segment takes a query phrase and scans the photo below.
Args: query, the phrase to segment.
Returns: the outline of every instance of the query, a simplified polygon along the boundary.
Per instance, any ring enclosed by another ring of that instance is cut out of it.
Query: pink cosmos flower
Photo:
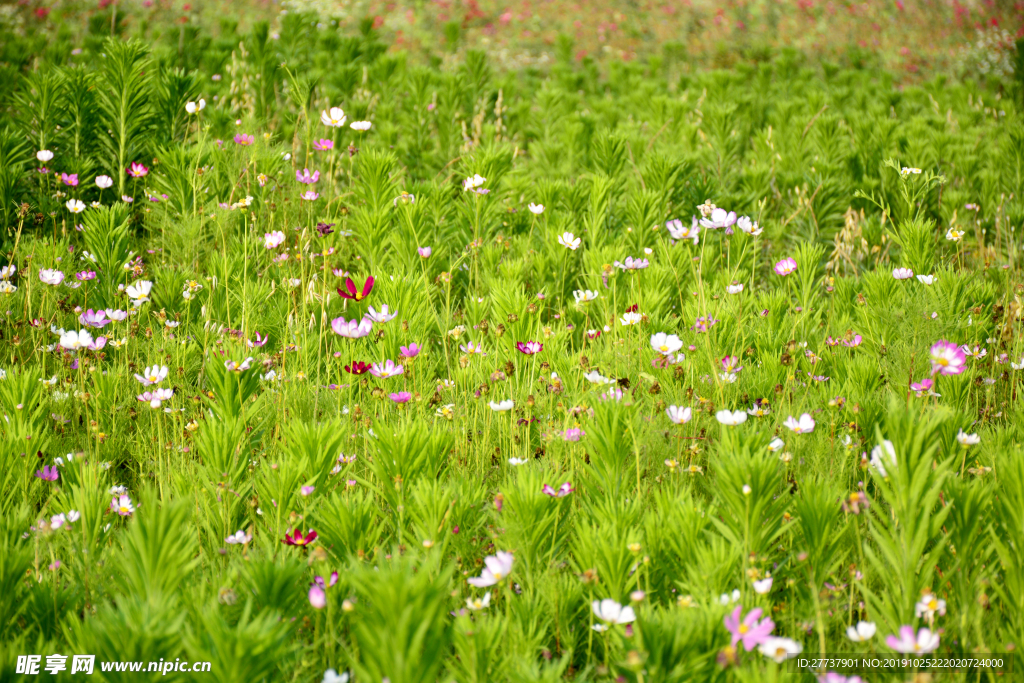
[[[296,170],[296,180],[301,183],[306,184],[313,184],[318,182],[320,175],[319,171],[314,171],[311,175],[308,168],[304,168],[302,172]]]
[[[342,316],[331,321],[331,326],[333,331],[340,336],[355,339],[367,336],[372,330],[372,322],[366,319],[346,321]]]
[[[310,586],[308,594],[308,599],[312,607],[316,609],[323,609],[327,604],[326,594],[323,588],[314,583]]]
[[[854,348],[862,344],[862,335],[857,334],[850,340],[843,340],[842,345],[850,348]]]
[[[727,629],[732,635],[731,645],[735,647],[738,643],[742,643],[745,651],[751,651],[767,639],[774,628],[774,622],[768,618],[758,621],[762,613],[761,608],[752,609],[741,621],[742,605],[737,605],[731,614],[725,617],[724,624]]]
[[[129,496],[125,494],[121,494],[121,495],[112,499],[110,510],[121,516],[131,516],[135,510],[133,505]]]
[[[83,326],[95,328],[99,329],[112,322],[112,321],[106,318],[106,314],[104,310],[94,311],[90,309],[80,314],[79,321]]]
[[[56,466],[44,466],[41,470],[37,470],[35,474],[36,477],[44,481],[57,481],[58,477],[58,471]]]
[[[542,492],[547,495],[552,497],[561,498],[567,496],[575,491],[570,482],[565,482],[556,490],[549,485],[545,484],[542,488]]]
[[[930,350],[931,360],[931,374],[958,375],[962,373],[966,366],[966,356],[959,346],[946,340],[940,340],[933,345]]]
[[[82,282],[91,280],[95,279],[97,275],[95,271],[81,271],[75,275],[76,279]]]
[[[721,362],[724,372],[729,373],[738,373],[743,370],[743,366],[738,365],[739,359],[732,356],[728,356],[721,359]]]
[[[73,187],[79,185],[78,174],[67,174],[62,172],[61,177],[62,182],[67,186],[71,186]]]
[[[322,139],[314,141],[313,146],[314,149],[320,151],[327,151],[332,150],[334,146],[334,142],[329,139]]]
[[[787,258],[775,263],[774,270],[779,276],[786,276],[796,271],[797,267],[797,264],[793,258]]]
[[[535,341],[530,341],[526,342],[518,342],[515,347],[522,353],[528,355],[533,355],[543,350],[543,344]]]
[[[426,259],[430,257],[432,253],[432,248],[428,246],[429,247],[420,247],[417,249],[418,253],[422,258]]]
[[[911,383],[909,388],[913,391],[918,392],[919,396],[923,392],[930,392],[935,384],[931,378],[925,378],[919,382]]]
[[[400,349],[401,355],[406,358],[413,358],[419,355],[421,349],[416,343],[412,343],[407,346],[401,346]]]
[[[308,190],[308,191],[301,195],[300,198],[306,201],[314,201],[319,198],[319,194],[312,190]]]
[[[251,340],[247,340],[247,344],[249,348],[255,348],[264,346],[268,340],[268,336],[262,336],[257,330],[255,337],[255,341]]]
[[[937,649],[940,643],[940,636],[927,628],[921,628],[915,636],[912,625],[902,625],[899,630],[899,637],[892,635],[887,636],[885,645],[894,651],[906,654],[918,654],[929,653]]]
[[[697,218],[692,216],[692,222],[690,226],[685,226],[679,219],[668,220],[665,225],[672,239],[679,241],[688,239],[692,240],[693,244],[698,244],[700,228]]]
[[[694,325],[690,328],[698,333],[704,333],[708,332],[710,328],[720,321],[709,316],[702,316],[697,318]]]
[[[312,494],[315,490],[315,486],[309,485],[300,487],[300,494],[305,497],[307,497]]]
[[[720,208],[713,209],[709,218],[701,218],[700,223],[705,229],[712,229],[729,228],[737,222],[737,214],[734,212],[729,212]]]
[[[906,280],[911,278],[915,275],[912,270],[908,268],[897,268],[892,271],[893,277],[897,280]]]
[[[563,440],[570,442],[578,442],[585,435],[584,431],[578,428],[573,428],[566,430],[563,434]]]
[[[512,553],[503,551],[498,551],[495,556],[487,556],[484,561],[485,567],[481,573],[481,576],[468,579],[467,582],[476,587],[481,588],[497,584],[511,573],[514,559]]]
[[[244,146],[251,146],[254,142],[255,139],[253,135],[243,134],[245,133],[241,133],[234,136],[234,142],[239,145]]]
[[[397,404],[402,404],[406,403],[410,400],[411,396],[410,392],[402,392],[392,393],[389,395],[391,400]]]
[[[129,176],[135,178],[143,177],[148,175],[149,169],[141,163],[133,162],[126,171]]]
[[[372,364],[370,371],[372,375],[378,378],[387,378],[403,374],[405,368],[401,365],[396,365],[392,360],[388,359],[383,364],[377,363]]]

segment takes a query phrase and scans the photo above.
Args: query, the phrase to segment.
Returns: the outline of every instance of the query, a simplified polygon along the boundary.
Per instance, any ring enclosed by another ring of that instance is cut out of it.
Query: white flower
[[[784,426],[797,434],[800,434],[813,432],[816,424],[812,417],[807,413],[803,413],[798,420],[790,415],[784,423]]]
[[[66,349],[76,351],[83,348],[87,348],[93,344],[93,337],[88,331],[82,330],[77,332],[73,331],[64,332],[60,338],[60,346]]]
[[[348,672],[344,672],[339,675],[334,669],[327,669],[321,683],[348,683],[349,679],[349,675]]]
[[[753,581],[753,588],[755,592],[760,595],[765,595],[769,593],[773,583],[773,579],[769,576],[764,579]]]
[[[252,540],[252,536],[244,531],[240,530],[224,539],[227,544],[246,544]]]
[[[882,444],[874,447],[871,454],[870,465],[883,477],[887,477],[887,468],[895,469],[896,465],[896,454],[894,446],[892,442],[888,440],[883,440]]]
[[[726,290],[728,294],[737,294],[742,292],[745,286],[741,283],[734,283],[727,286]]]
[[[340,127],[344,125],[347,118],[343,110],[338,107],[334,107],[323,111],[321,115],[321,122],[328,127]]]
[[[923,284],[928,285],[932,285],[936,278],[934,275],[919,275],[915,276],[917,280]]]
[[[583,375],[585,379],[594,384],[601,385],[613,384],[615,380],[611,378],[605,377],[596,371],[592,371]]]
[[[633,608],[629,606],[623,606],[611,598],[592,602],[592,611],[597,618],[609,624],[627,624],[635,621],[636,617]]]
[[[76,510],[69,510],[66,514],[66,518],[69,523],[73,523],[77,521],[80,517],[80,513]]]
[[[476,611],[484,609],[490,605],[491,592],[486,592],[482,598],[467,598],[466,603],[468,609]]]
[[[558,237],[558,243],[567,248],[574,251],[581,245],[581,238],[576,238],[572,232],[565,232]]]
[[[167,366],[160,366],[154,365],[145,368],[144,373],[134,375],[135,379],[145,386],[149,386],[160,383],[167,377],[169,370]]]
[[[787,638],[770,636],[760,644],[759,650],[762,654],[778,663],[782,663],[787,659],[793,657],[802,652],[802,644],[794,640]]]
[[[489,402],[489,405],[492,410],[496,412],[501,412],[508,411],[512,409],[514,405],[514,401],[512,399],[508,399],[497,403],[493,401]]]
[[[482,186],[486,181],[487,179],[475,173],[474,175],[464,180],[463,185],[465,191],[470,191]]]
[[[720,605],[728,605],[739,601],[741,597],[741,593],[738,589],[734,589],[731,594],[727,593],[720,595],[719,600]]]
[[[152,289],[153,283],[149,281],[143,280],[126,287],[125,291],[132,301],[134,307],[138,308],[150,300],[149,295]]]
[[[600,297],[598,291],[588,290],[574,290],[573,294],[577,304],[586,303],[595,300]]]
[[[368,311],[365,317],[374,322],[381,323],[386,323],[393,319],[397,316],[397,311],[391,312],[390,313],[388,304],[384,304],[378,312],[373,306],[368,307]]]
[[[186,103],[185,107],[187,114],[194,114],[200,111],[205,108],[206,104],[204,99],[200,99],[196,102],[190,101]]]
[[[81,200],[75,199],[70,199],[66,202],[66,206],[69,211],[75,214],[79,214],[85,210],[85,204]]]
[[[752,236],[757,236],[763,233],[763,229],[759,227],[756,221],[752,221],[748,216],[741,216],[736,221],[736,226],[742,231]]]
[[[528,462],[528,459],[522,458],[511,457],[508,461],[510,465],[519,466]]]
[[[528,206],[529,211],[535,215],[539,215],[543,213],[545,209],[544,205],[531,203]]]
[[[64,280],[64,273],[55,269],[41,269],[39,273],[40,281],[46,284],[54,286],[58,285]]]
[[[11,264],[0,269],[0,278],[5,280],[11,278],[15,274],[17,269],[15,264]]]
[[[948,230],[946,234],[946,239],[951,241],[958,242],[962,240],[964,236],[965,232],[962,230],[955,229],[951,227]]]
[[[361,132],[371,129],[372,123],[368,121],[357,121],[351,123],[350,126],[352,129]]]
[[[638,324],[642,321],[642,317],[639,313],[633,312],[626,312],[620,320],[620,323],[625,326],[630,326]]]
[[[495,556],[487,556],[484,561],[485,567],[481,573],[481,576],[467,579],[467,582],[476,587],[481,588],[497,584],[505,578],[511,573],[514,558],[512,553],[504,551],[498,551]]]
[[[278,247],[285,241],[286,237],[282,231],[273,231],[265,234],[264,239],[264,245],[266,249],[273,249]]]
[[[909,268],[895,268],[892,272],[894,278],[898,280],[905,280],[910,278],[914,276],[913,271]]]
[[[961,428],[958,432],[956,439],[962,446],[966,447],[980,443],[980,435],[976,434],[967,434]]]
[[[684,424],[690,421],[692,417],[692,410],[688,407],[680,407],[675,405],[671,405],[666,409],[666,413],[671,421],[676,424]]]
[[[48,150],[41,150],[36,153],[36,159],[43,163],[46,163],[53,159],[54,156],[52,152]]]
[[[111,187],[113,183],[113,179],[109,176],[104,175],[100,175],[95,178],[95,184],[101,189],[107,189]]]
[[[919,618],[923,616],[927,619],[932,620],[936,614],[941,615],[945,615],[946,611],[946,602],[938,598],[930,592],[923,595],[921,599],[915,606],[915,615]]]
[[[744,423],[748,416],[742,409],[734,412],[727,410],[721,410],[716,413],[716,418],[719,423],[730,426],[735,426]]]
[[[775,452],[781,450],[785,445],[784,441],[778,437],[774,437],[767,447],[770,452]]]
[[[6,280],[2,280],[0,283],[0,293],[8,294],[12,294],[17,291],[17,287],[10,282]]]
[[[683,343],[677,335],[667,335],[665,332],[652,335],[650,343],[652,348],[658,353],[664,356],[669,356],[682,349]]]

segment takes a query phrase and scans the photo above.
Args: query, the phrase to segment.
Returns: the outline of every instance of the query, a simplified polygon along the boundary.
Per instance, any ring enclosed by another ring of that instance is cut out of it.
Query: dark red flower
[[[361,292],[357,290],[355,283],[350,277],[345,280],[345,290],[338,288],[338,294],[343,298],[355,301],[359,301],[369,296],[372,290],[374,282],[373,276],[367,278]]]
[[[344,366],[345,371],[351,374],[358,375],[364,374],[371,369],[371,365],[367,363],[359,361],[354,361],[350,364]]]
[[[311,529],[309,531],[306,535],[303,535],[300,528],[296,528],[291,536],[286,533],[285,538],[281,541],[287,545],[298,546],[305,547],[317,539],[317,532]]]

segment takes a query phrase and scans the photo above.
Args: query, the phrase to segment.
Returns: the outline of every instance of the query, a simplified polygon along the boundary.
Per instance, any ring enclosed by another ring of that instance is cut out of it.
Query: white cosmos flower
[[[888,440],[883,440],[882,444],[874,447],[871,455],[870,464],[883,478],[888,476],[887,468],[895,469],[897,464],[895,448],[892,442]]]
[[[62,333],[60,339],[60,346],[69,350],[76,351],[83,348],[87,348],[93,344],[93,337],[88,331],[82,330],[76,332],[72,330]]]
[[[967,434],[961,428],[958,432],[956,439],[961,445],[966,447],[980,443],[980,435],[976,434]]]
[[[581,245],[581,238],[576,238],[572,232],[565,232],[558,237],[558,243],[567,248],[574,251]]]
[[[200,111],[205,108],[206,104],[204,99],[200,99],[196,102],[190,101],[186,103],[185,107],[187,114],[194,114]]]
[[[101,189],[106,189],[110,188],[113,184],[113,180],[110,176],[104,175],[100,175],[95,178],[95,184]]]
[[[596,371],[591,371],[591,372],[584,374],[584,378],[593,384],[602,385],[613,384],[615,380],[602,375]]]
[[[682,407],[674,405],[670,405],[666,410],[666,413],[671,421],[676,424],[684,424],[690,421],[692,416],[692,410],[688,407]]]
[[[856,625],[848,627],[846,633],[848,638],[854,642],[863,642],[871,639],[876,634],[876,627],[875,623],[867,621],[859,621]]]
[[[934,275],[919,275],[915,276],[917,280],[923,284],[928,285],[932,285],[936,279]]]
[[[600,601],[593,601],[592,606],[592,610],[595,616],[602,621],[608,624],[627,624],[635,621],[636,617],[632,606],[624,606],[612,599],[608,598]]]
[[[816,424],[812,417],[807,413],[803,413],[798,420],[792,416],[789,416],[783,425],[798,435],[800,434],[813,432]]]
[[[767,447],[770,452],[775,452],[781,450],[785,445],[784,441],[780,438],[776,437],[769,443]]]
[[[343,110],[339,107],[332,107],[323,111],[321,115],[321,122],[328,127],[340,127],[344,125],[347,119],[347,118]]]
[[[721,410],[716,413],[716,418],[719,423],[730,426],[735,426],[744,423],[748,416],[746,412],[742,410],[739,410],[734,412],[727,410]]]
[[[528,206],[529,211],[535,215],[539,215],[543,213],[545,209],[544,205],[531,203]]]
[[[160,366],[154,365],[145,368],[144,373],[134,375],[135,379],[145,386],[149,386],[162,382],[168,375],[169,370],[167,366]]]
[[[465,191],[470,191],[482,186],[486,181],[487,179],[475,173],[474,175],[465,179],[463,185]]]
[[[84,203],[80,200],[76,199],[70,199],[66,202],[66,206],[69,211],[75,214],[78,214],[84,211],[86,207]]]
[[[467,598],[466,603],[468,609],[476,611],[484,609],[490,605],[491,592],[486,592],[482,598]]]
[[[914,276],[913,271],[909,268],[895,268],[892,272],[894,278],[898,280],[905,280],[910,278]]]
[[[652,335],[650,342],[653,349],[664,356],[668,356],[674,354],[682,348],[683,344],[682,340],[676,335],[671,335],[661,332]]]
[[[529,459],[512,457],[508,459],[509,464],[515,466],[519,466],[527,463]]]
[[[763,233],[763,229],[759,227],[756,221],[752,221],[749,216],[741,216],[736,221],[736,226],[742,231],[752,236],[758,236]]]
[[[512,399],[509,399],[498,402],[490,401],[489,405],[492,410],[496,412],[501,412],[508,411],[512,409],[514,405],[514,401]]]
[[[350,126],[352,129],[360,132],[364,132],[370,129],[373,124],[369,121],[358,121],[350,123]]]
[[[40,281],[46,284],[54,286],[59,285],[65,277],[63,272],[55,269],[41,269],[39,275]]]
[[[744,288],[743,284],[738,282],[729,285],[725,288],[728,294],[737,294],[742,292]]]
[[[753,581],[753,588],[756,594],[765,595],[769,593],[773,584],[773,579],[769,576],[764,579]]]
[[[47,150],[39,150],[36,154],[36,159],[43,163],[46,163],[53,159],[54,155],[51,151]]]
[[[126,287],[125,291],[132,301],[134,307],[138,308],[150,300],[149,296],[152,289],[153,282],[142,280]]]
[[[770,636],[760,644],[758,649],[762,654],[778,663],[782,663],[787,659],[795,656],[801,652],[803,648],[802,644],[794,640],[787,638]]]
[[[589,290],[574,290],[573,294],[577,304],[590,302],[599,298],[599,294],[597,291]]]
[[[630,326],[638,324],[642,321],[642,317],[639,313],[633,312],[626,312],[620,320],[620,323],[625,326]]]
[[[485,567],[481,573],[481,577],[474,577],[467,580],[467,582],[476,587],[481,588],[497,584],[505,578],[511,573],[514,558],[511,552],[499,551],[495,555],[486,557],[484,561]]]

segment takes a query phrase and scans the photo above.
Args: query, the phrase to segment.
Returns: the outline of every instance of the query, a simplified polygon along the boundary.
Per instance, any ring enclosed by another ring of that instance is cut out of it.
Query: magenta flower
[[[406,403],[410,400],[411,396],[410,392],[404,392],[390,393],[389,395],[390,399],[397,404],[402,404]]]
[[[36,470],[35,476],[45,481],[57,481],[58,477],[58,471],[56,466],[45,466],[40,470]]]
[[[249,348],[253,348],[260,347],[264,346],[268,340],[268,336],[262,336],[257,330],[255,341],[251,340],[247,340],[247,344]]]
[[[301,183],[306,184],[313,184],[318,182],[320,175],[319,171],[314,171],[311,176],[309,169],[305,168],[302,172],[296,170],[296,180]]]
[[[934,385],[933,379],[929,378],[924,378],[920,382],[910,383],[910,389],[916,392],[924,392],[931,391]]]
[[[326,593],[322,587],[314,583],[309,587],[308,598],[311,606],[316,609],[323,609],[327,604]]]
[[[897,652],[908,654],[930,653],[938,648],[940,643],[940,636],[927,628],[921,628],[915,636],[912,625],[902,625],[899,630],[899,637],[892,635],[886,637],[886,646]]]
[[[422,258],[426,259],[430,257],[432,253],[432,248],[428,246],[426,247],[420,247],[417,249],[418,253]]]
[[[401,346],[400,349],[401,355],[406,358],[413,358],[419,355],[421,349],[416,343],[412,343],[408,346]]]
[[[522,353],[528,355],[533,355],[543,350],[543,344],[535,341],[529,341],[527,342],[517,342],[516,348]]]
[[[370,373],[374,376],[380,378],[387,378],[403,374],[405,368],[401,365],[396,365],[392,360],[388,359],[383,364],[375,363],[371,365]]]
[[[61,178],[62,182],[67,186],[75,187],[79,184],[78,175],[76,174],[68,174],[61,172]]]
[[[563,435],[563,440],[571,442],[578,442],[585,435],[584,431],[578,428],[572,428],[565,431]]]
[[[333,587],[337,583],[338,579],[338,572],[334,571],[331,575],[329,581],[327,582],[320,576],[315,577],[314,584],[326,590],[328,588]]]
[[[701,316],[696,319],[694,325],[690,328],[698,333],[708,333],[709,329],[720,321],[709,316]]]
[[[94,311],[91,308],[79,315],[79,320],[81,325],[99,329],[112,322],[111,320],[107,319],[106,314],[104,310]]]
[[[858,334],[855,334],[852,340],[843,340],[842,345],[850,348],[854,348],[862,344],[862,336]]]
[[[793,258],[787,258],[775,263],[774,270],[779,276],[786,276],[796,271],[797,267],[797,264]]]
[[[312,494],[315,490],[315,486],[309,485],[300,487],[300,494],[305,497],[307,497]]]
[[[966,366],[966,355],[958,345],[945,340],[940,340],[933,345],[930,350],[931,358],[931,374],[958,375],[962,373]]]
[[[149,169],[141,163],[133,162],[126,171],[129,176],[135,178],[139,178],[148,175]]]
[[[721,359],[721,362],[724,372],[729,373],[739,373],[744,367],[738,364],[740,359],[732,356],[728,356]]]
[[[313,146],[314,149],[320,151],[328,151],[333,149],[334,145],[333,141],[329,139],[322,139],[314,141]]]
[[[254,142],[255,138],[251,135],[242,133],[234,135],[234,142],[239,145],[244,146],[251,146]]]
[[[567,496],[575,491],[570,482],[565,482],[556,490],[549,485],[545,484],[542,488],[542,492],[548,496],[560,498]]]
[[[76,279],[83,282],[95,279],[97,275],[95,271],[81,271],[75,275]]]
[[[737,605],[731,614],[725,617],[724,624],[727,629],[732,635],[731,645],[735,647],[738,643],[742,643],[746,651],[751,651],[766,640],[774,628],[774,623],[768,618],[758,621],[762,613],[761,608],[752,609],[741,621],[742,605]]]

